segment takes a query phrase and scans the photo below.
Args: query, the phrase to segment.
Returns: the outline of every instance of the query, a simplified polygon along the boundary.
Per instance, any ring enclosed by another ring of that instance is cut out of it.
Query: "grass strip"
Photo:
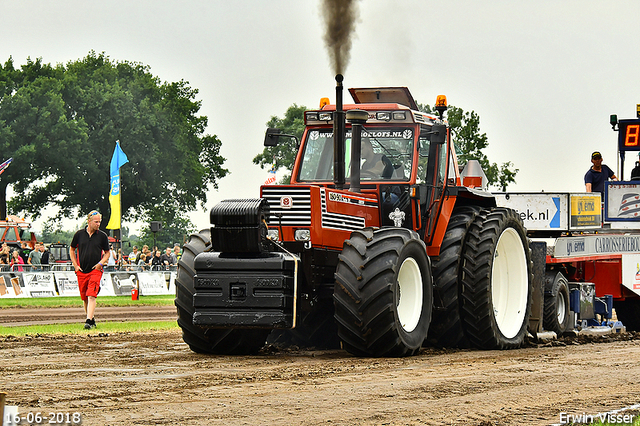
[[[0,309],[7,308],[23,307],[28,308],[43,307],[47,308],[64,307],[70,307],[83,306],[80,297],[44,297],[42,298],[0,298]],[[130,296],[98,296],[97,300],[98,306],[110,306],[114,307],[121,306],[138,306],[142,305],[151,306],[155,306],[174,305],[175,295],[150,295],[148,296],[140,296],[139,300],[132,300]]]
[[[90,330],[85,330],[83,322],[74,323],[54,324],[23,326],[8,327],[0,326],[0,336],[55,335],[61,335],[76,334],[80,335],[89,334],[112,333],[119,332],[130,332],[156,330],[169,330],[178,328],[177,321],[141,321],[137,322],[133,321],[121,322],[98,322],[97,327]]]

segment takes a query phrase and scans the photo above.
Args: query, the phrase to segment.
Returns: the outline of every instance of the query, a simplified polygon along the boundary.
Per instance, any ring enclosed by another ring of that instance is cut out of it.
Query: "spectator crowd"
[[[55,262],[54,258],[46,247],[44,243],[40,242],[36,242],[33,249],[29,248],[26,242],[23,241],[20,248],[11,247],[5,242],[3,242],[0,251],[0,271],[15,271],[19,272],[30,271],[37,271],[48,270],[49,264]]]
[[[111,246],[111,255],[107,263],[106,271],[114,271],[123,269],[130,270],[146,271],[175,270],[181,254],[180,246],[176,243],[173,248],[167,246],[163,253],[157,246],[150,250],[148,245],[144,245],[140,251],[137,246],[133,246],[132,252],[128,254],[123,254],[121,247],[116,250]],[[29,248],[26,242],[23,242],[20,248],[10,246],[3,242],[0,251],[0,272],[7,272],[12,271],[19,272],[48,271],[51,264],[55,263],[55,259],[43,242],[37,242],[33,249]]]

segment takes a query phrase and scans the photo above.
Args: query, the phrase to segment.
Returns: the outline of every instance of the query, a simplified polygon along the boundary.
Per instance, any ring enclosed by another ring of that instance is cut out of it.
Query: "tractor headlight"
[[[296,230],[294,235],[296,241],[310,241],[310,230],[308,229],[299,229],[297,230]]]
[[[382,121],[390,121],[391,119],[391,113],[389,112],[377,112],[376,115],[376,119]]]
[[[269,229],[267,234],[270,240],[271,239],[273,241],[279,241],[279,233],[277,229]]]

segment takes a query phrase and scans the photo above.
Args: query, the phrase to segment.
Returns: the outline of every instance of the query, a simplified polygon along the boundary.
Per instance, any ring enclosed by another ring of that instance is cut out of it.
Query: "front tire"
[[[183,333],[183,339],[194,352],[225,355],[238,354],[249,354],[256,353],[263,346],[270,330],[254,329],[217,329],[200,327],[193,324],[193,315],[194,311],[193,302],[195,269],[194,268],[194,259],[199,253],[211,250],[211,237],[209,229],[205,229],[196,234],[192,234],[183,248],[183,253],[179,260],[176,278],[176,294],[175,303],[178,314],[178,324],[181,328]]]
[[[433,295],[431,269],[425,246],[416,233],[404,228],[385,228],[378,230],[368,228],[352,233],[350,239],[345,241],[335,274],[336,282],[334,292],[335,318],[338,325],[338,333],[344,349],[357,356],[392,356],[396,357],[413,355],[418,352],[427,335],[431,317]]]
[[[530,251],[524,227],[519,216],[514,210],[505,208],[492,208],[481,211],[470,226],[467,245],[463,250],[462,311],[466,334],[472,344],[483,349],[507,349],[521,346],[526,336],[531,307],[532,281],[532,268]]]

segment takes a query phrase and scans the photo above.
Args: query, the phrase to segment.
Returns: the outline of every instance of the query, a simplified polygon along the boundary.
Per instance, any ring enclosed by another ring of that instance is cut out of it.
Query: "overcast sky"
[[[609,115],[615,113],[621,118],[633,118],[640,99],[640,1],[479,1],[363,0],[358,4],[360,12],[344,82],[345,87],[408,86],[417,102],[433,104],[438,93],[447,95],[450,104],[479,114],[481,131],[487,134],[489,147],[486,152],[491,162],[511,162],[520,170],[508,191],[583,192],[583,177],[589,166],[591,151],[601,150],[606,164],[617,170],[616,133],[610,129]],[[12,57],[16,66],[24,64],[27,57],[42,58],[45,63],[65,63],[83,58],[92,50],[106,53],[111,59],[145,63],[162,81],[174,82],[183,79],[199,90],[200,113],[209,117],[208,133],[218,135],[230,174],[219,182],[219,190],[210,192],[207,207],[191,216],[198,228],[208,227],[208,211],[218,200],[255,197],[268,174],[250,161],[263,149],[265,125],[272,115],[282,116],[292,103],[316,109],[322,96],[335,97],[334,75],[323,40],[324,29],[318,0],[222,1],[178,1],[0,0],[0,62]],[[105,192],[109,191],[109,177],[105,175]],[[632,168],[628,162],[626,176]]]

